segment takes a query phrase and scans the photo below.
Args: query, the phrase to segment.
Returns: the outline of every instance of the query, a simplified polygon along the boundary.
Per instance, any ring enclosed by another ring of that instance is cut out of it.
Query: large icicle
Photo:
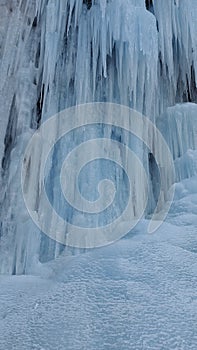
[[[157,123],[158,128],[160,129],[166,140],[170,148],[172,154],[175,161],[176,174],[177,178],[177,183],[184,179],[196,175],[196,161],[197,139],[197,104],[191,103],[186,103],[184,104],[180,104],[169,108],[158,118]]]

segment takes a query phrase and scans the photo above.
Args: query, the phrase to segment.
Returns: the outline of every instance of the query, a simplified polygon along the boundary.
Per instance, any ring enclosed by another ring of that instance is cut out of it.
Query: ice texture
[[[167,108],[165,112],[157,119],[157,125],[159,129],[162,133],[170,149],[172,155],[175,162],[176,173],[177,177],[176,181],[178,182],[183,179],[191,177],[196,175],[195,151],[197,148],[197,105],[193,103],[186,103],[184,104],[179,104],[175,106]]]
[[[190,138],[190,133],[193,125],[197,98],[196,78],[197,66],[197,0],[178,1],[166,0],[154,0],[151,11],[146,10],[145,1],[129,0],[93,1],[91,7],[81,0],[70,0],[60,1],[48,0],[6,1],[0,0],[0,103],[1,107],[0,130],[0,160],[2,165],[1,180],[1,207],[0,272],[12,274],[28,273],[38,261],[46,261],[57,257],[64,248],[40,233],[31,220],[23,202],[20,183],[21,160],[28,140],[40,124],[59,111],[77,104],[96,101],[121,103],[142,112],[154,121],[162,119],[164,125],[162,131],[169,130],[167,140],[173,152],[179,180],[194,175],[192,150],[196,147],[196,133]],[[79,142],[85,136],[80,134],[72,136],[54,151],[49,168],[50,188],[56,185],[56,170],[54,159],[57,154],[61,156],[65,145],[75,145],[77,137]],[[156,176],[147,151],[142,147],[140,153],[146,171],[150,172],[149,182],[152,187],[147,213],[151,212],[155,204],[154,181]],[[113,129],[105,131],[105,136],[119,138],[126,142],[128,137]],[[39,167],[30,171],[36,189],[39,185]],[[51,194],[53,205],[60,206],[60,196],[54,189]],[[137,181],[135,191],[139,197],[143,194],[144,185]],[[42,146],[37,151],[38,165],[42,158]],[[37,210],[41,204],[35,195],[34,199]],[[103,135],[99,128],[92,136]],[[182,130],[181,135],[176,131],[180,122]],[[152,144],[160,148],[153,136]],[[186,102],[187,106],[172,106]],[[73,217],[72,211],[68,211],[67,216]],[[102,173],[99,166],[98,174]]]
[[[176,184],[176,194],[172,209],[167,220],[153,236],[145,233],[149,221],[143,220],[130,235],[110,246],[73,256],[67,256],[63,255],[55,260],[46,264],[38,264],[30,276],[0,276],[0,339],[1,349],[12,350],[54,350],[79,350],[83,349],[96,350],[127,350],[134,349],[167,350],[172,349],[195,350],[197,342],[196,333],[197,311],[197,265],[196,261],[197,247],[196,235],[197,225],[196,219],[197,209],[197,189],[196,184],[197,176]]]

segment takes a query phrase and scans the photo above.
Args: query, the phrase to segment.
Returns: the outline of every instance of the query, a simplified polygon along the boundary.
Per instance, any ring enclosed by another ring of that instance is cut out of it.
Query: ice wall
[[[172,107],[167,108],[165,112],[157,119],[157,127],[159,128],[168,144],[172,155],[175,162],[176,176],[176,182],[196,175],[196,154],[195,150],[197,150],[197,104],[191,103],[186,103],[184,104],[178,104]]]
[[[44,261],[58,255],[63,247],[43,236],[35,227],[28,216],[23,203],[20,185],[20,162],[27,141],[40,124],[55,113],[65,108],[76,104],[95,101],[103,101],[121,103],[142,112],[154,121],[163,112],[162,118],[167,119],[164,112],[168,106],[172,106],[176,103],[197,101],[196,77],[197,65],[197,27],[196,23],[197,13],[197,5],[195,0],[181,1],[165,0],[153,0],[153,6],[147,6],[148,2],[143,0],[97,0],[93,1],[71,0],[60,1],[50,0],[13,0],[8,1],[0,0],[0,101],[1,105],[0,132],[0,159],[2,164],[1,181],[1,213],[0,272],[17,273],[27,272],[36,259]],[[120,138],[120,132],[112,129],[107,131],[108,137]],[[54,185],[55,173],[52,165],[50,179]],[[144,156],[144,165],[147,170],[149,166],[148,156]],[[171,131],[171,118],[167,117],[168,127]],[[58,202],[59,198],[51,194],[54,202]],[[33,174],[39,179],[39,169]],[[173,120],[173,129],[178,126]],[[122,135],[123,141],[127,141],[127,137]],[[135,193],[141,193],[137,187]]]

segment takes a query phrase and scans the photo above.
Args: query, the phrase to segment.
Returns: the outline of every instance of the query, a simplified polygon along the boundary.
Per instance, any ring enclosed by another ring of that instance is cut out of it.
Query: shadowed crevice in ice
[[[4,171],[8,169],[10,158],[10,154],[12,150],[15,145],[16,134],[17,130],[17,119],[18,119],[17,115],[16,102],[16,98],[14,94],[9,114],[9,118],[5,136],[4,143],[4,155],[2,161],[2,168]]]
[[[92,4],[93,0],[83,0],[83,2],[87,7],[88,11],[92,6]]]

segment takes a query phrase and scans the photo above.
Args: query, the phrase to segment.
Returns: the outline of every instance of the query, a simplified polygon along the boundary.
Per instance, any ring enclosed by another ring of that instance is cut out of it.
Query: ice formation
[[[2,164],[1,189],[0,272],[16,274],[28,272],[36,260],[46,261],[58,255],[63,248],[40,233],[31,221],[23,203],[20,182],[21,159],[28,140],[41,123],[51,116],[67,107],[82,103],[97,101],[120,103],[129,106],[146,115],[153,121],[158,120],[158,124],[167,139],[174,156],[178,179],[192,176],[195,171],[192,161],[192,152],[196,147],[196,116],[197,88],[196,84],[197,68],[197,7],[196,0],[156,0],[152,2],[141,0],[97,0],[93,1],[71,0],[60,1],[50,0],[26,0],[8,1],[0,0],[0,102],[1,106],[0,131],[0,159]],[[144,167],[150,171],[150,183],[154,175],[154,163],[143,153]],[[127,137],[113,129],[105,131],[110,136],[127,142]],[[55,184],[56,174],[52,162],[51,173],[51,184]],[[30,170],[35,179],[39,179],[39,168]],[[52,200],[57,206],[60,198],[52,192]],[[149,204],[149,212],[154,206],[153,192]],[[142,183],[135,189],[140,197]],[[42,153],[41,148],[38,153],[38,164]],[[67,144],[75,142],[71,136]],[[84,135],[79,133],[78,137],[83,139]],[[174,105],[189,102],[185,105]]]

